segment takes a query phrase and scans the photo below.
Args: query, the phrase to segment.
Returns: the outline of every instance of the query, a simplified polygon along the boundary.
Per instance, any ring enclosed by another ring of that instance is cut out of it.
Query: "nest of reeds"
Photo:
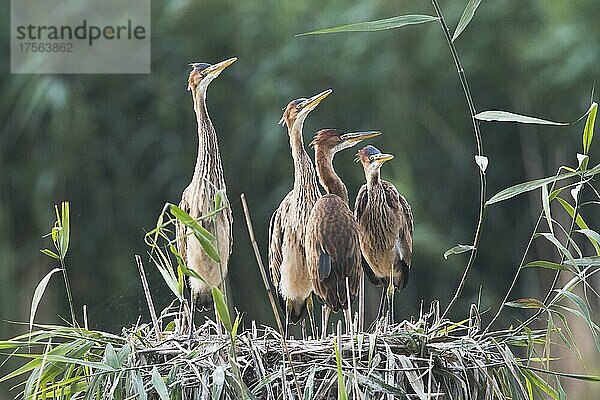
[[[170,333],[158,342],[149,326],[142,326],[124,334],[124,343],[112,345],[121,372],[115,371],[101,375],[97,384],[106,389],[121,384],[127,396],[136,397],[143,389],[152,398],[164,398],[165,394],[185,399],[228,399],[249,398],[272,399],[362,399],[399,398],[403,399],[460,398],[478,399],[504,398],[517,390],[526,395],[526,376],[534,375],[533,371],[523,369],[504,338],[498,335],[480,336],[477,314],[460,323],[439,320],[437,310],[434,306],[429,313],[422,314],[417,321],[406,321],[386,327],[381,323],[375,326],[370,333],[341,334],[338,325],[338,334],[321,339],[284,339],[278,331],[266,326],[257,327],[253,320],[250,328],[238,333],[217,334],[215,322],[208,320],[196,331],[194,337]],[[517,344],[514,337],[509,344]]]

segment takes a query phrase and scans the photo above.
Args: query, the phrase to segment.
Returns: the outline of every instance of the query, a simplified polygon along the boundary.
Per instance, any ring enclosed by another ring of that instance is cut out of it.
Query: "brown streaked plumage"
[[[379,135],[379,132],[364,132],[344,134],[332,129],[318,131],[312,143],[315,149],[315,159],[319,180],[327,193],[315,203],[306,226],[305,249],[307,263],[314,292],[327,306],[323,318],[323,335],[326,331],[329,310],[337,311],[344,310],[346,317],[346,327],[351,322],[347,292],[348,290],[351,303],[358,292],[361,269],[361,256],[359,238],[359,227],[348,206],[348,193],[346,187],[333,168],[333,158],[338,151],[350,147],[364,139]]]
[[[217,191],[226,189],[216,132],[208,114],[206,106],[206,94],[209,84],[227,67],[238,59],[231,58],[222,62],[213,65],[202,63],[194,63],[188,79],[188,88],[192,93],[193,102],[198,126],[198,150],[194,173],[190,183],[183,192],[181,201],[179,206],[193,218],[197,218],[210,212],[214,206],[214,198]],[[188,267],[200,275],[206,282],[190,276],[189,280],[192,298],[192,317],[196,304],[202,309],[209,309],[212,305],[211,289],[221,285],[227,273],[228,262],[233,243],[232,232],[233,217],[230,208],[226,208],[213,220],[209,219],[202,221],[202,225],[218,238],[218,250],[222,261],[220,265],[214,262],[204,251],[198,241],[182,223],[177,224],[178,251],[186,262]]]
[[[312,288],[305,261],[304,242],[305,226],[313,206],[321,194],[316,180],[314,166],[304,147],[302,133],[303,123],[310,112],[315,109],[320,102],[332,92],[327,90],[308,99],[302,98],[294,100],[288,104],[279,123],[287,125],[294,168],[294,185],[292,190],[287,194],[271,217],[269,232],[269,265],[273,282],[280,297],[282,307],[288,320],[293,323],[297,323],[306,315],[307,307],[307,300],[311,294]]]
[[[366,274],[372,283],[378,285],[384,284],[388,286],[393,277],[393,287],[397,289],[406,287],[408,281],[413,249],[413,217],[410,205],[407,201],[398,191],[393,184],[380,178],[380,168],[383,163],[392,159],[393,155],[381,153],[375,146],[366,146],[357,153],[357,159],[363,166],[367,183],[362,185],[357,196],[355,206],[355,217],[361,229],[360,241],[362,252],[367,263],[364,267]]]

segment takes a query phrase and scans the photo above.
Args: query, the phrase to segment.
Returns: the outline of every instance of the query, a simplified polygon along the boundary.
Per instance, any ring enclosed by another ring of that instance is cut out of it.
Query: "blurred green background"
[[[392,181],[411,203],[415,217],[415,252],[409,287],[400,294],[398,317],[409,318],[436,298],[446,305],[461,276],[467,256],[441,257],[449,247],[471,242],[478,209],[478,172],[474,160],[473,134],[459,81],[439,24],[434,23],[375,33],[356,33],[294,38],[294,34],[324,27],[414,13],[434,14],[430,2],[417,0],[387,1],[176,0],[152,3],[152,74],[145,75],[9,75],[9,35],[0,37],[0,145],[0,318],[9,321],[27,321],[33,289],[54,264],[38,250],[51,244],[46,234],[54,220],[53,205],[65,199],[71,202],[72,235],[68,266],[78,314],[87,303],[91,326],[117,332],[147,313],[133,255],[145,255],[144,232],[152,228],[165,201],[177,203],[193,172],[197,140],[191,97],[186,88],[189,61],[216,62],[235,55],[240,59],[212,83],[208,95],[209,112],[217,130],[234,219],[234,254],[230,263],[229,290],[235,305],[250,319],[272,324],[272,317],[249,242],[239,199],[246,192],[261,250],[265,257],[268,219],[292,184],[292,165],[286,131],[276,124],[289,100],[333,87],[334,93],[313,112],[305,125],[305,142],[318,128],[331,127],[350,130],[379,129],[385,133],[371,143],[397,157],[383,168],[384,178]],[[574,121],[588,108],[593,81],[599,79],[600,51],[600,2],[591,0],[484,1],[457,43],[478,110],[503,109],[560,121]],[[485,153],[488,157],[488,197],[511,184],[552,174],[561,164],[576,165],[576,152],[580,151],[583,122],[567,127],[543,127],[482,123]],[[453,318],[468,316],[468,306],[481,296],[481,311],[497,307],[516,269],[540,209],[539,192],[493,206],[489,211],[478,258]],[[69,317],[65,293],[57,274],[50,283],[37,315],[39,322],[56,322]],[[364,179],[362,169],[353,162],[355,148],[336,157],[336,168],[349,187],[351,202]],[[513,297],[542,297],[552,272],[531,271],[523,276]],[[145,261],[157,305],[165,306],[172,298],[156,270]],[[455,27],[467,0],[441,0],[448,25]],[[577,329],[590,371],[598,371],[598,357],[593,345],[587,353],[589,330],[583,325]],[[530,258],[557,258],[557,253],[541,242],[535,244]],[[0,338],[24,331],[25,327],[0,322]],[[1,2],[0,28],[8,33],[9,2]],[[506,326],[524,315],[509,311],[497,327]],[[567,387],[572,395],[589,395],[589,385]],[[567,360],[556,369],[582,371],[581,365]],[[378,290],[370,288],[370,313],[376,308]],[[597,165],[600,143],[592,145],[591,164]],[[599,227],[600,215],[584,215],[589,225]]]

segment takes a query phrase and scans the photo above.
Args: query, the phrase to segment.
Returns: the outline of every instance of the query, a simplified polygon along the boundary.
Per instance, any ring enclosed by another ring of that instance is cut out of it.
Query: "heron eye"
[[[296,110],[298,110],[298,111],[302,109],[302,105],[301,103],[296,105]]]

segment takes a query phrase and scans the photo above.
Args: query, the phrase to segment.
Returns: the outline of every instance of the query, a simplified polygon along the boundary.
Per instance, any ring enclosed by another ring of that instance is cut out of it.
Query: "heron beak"
[[[370,157],[370,160],[377,163],[381,165],[387,161],[392,160],[394,157],[394,155],[381,153],[382,154],[377,154]]]
[[[213,65],[209,67],[205,70],[206,74],[214,74],[218,75],[219,74],[225,69],[235,62],[238,59],[235,57],[233,57],[219,63]]]
[[[381,132],[377,131],[366,131],[364,132],[360,132],[346,133],[341,135],[340,137],[342,141],[348,142],[352,144],[353,145],[358,143],[363,140],[367,139],[381,135]]]
[[[302,105],[302,110],[307,110],[311,111],[312,110],[324,99],[330,94],[332,93],[332,89],[328,89],[304,101]]]

